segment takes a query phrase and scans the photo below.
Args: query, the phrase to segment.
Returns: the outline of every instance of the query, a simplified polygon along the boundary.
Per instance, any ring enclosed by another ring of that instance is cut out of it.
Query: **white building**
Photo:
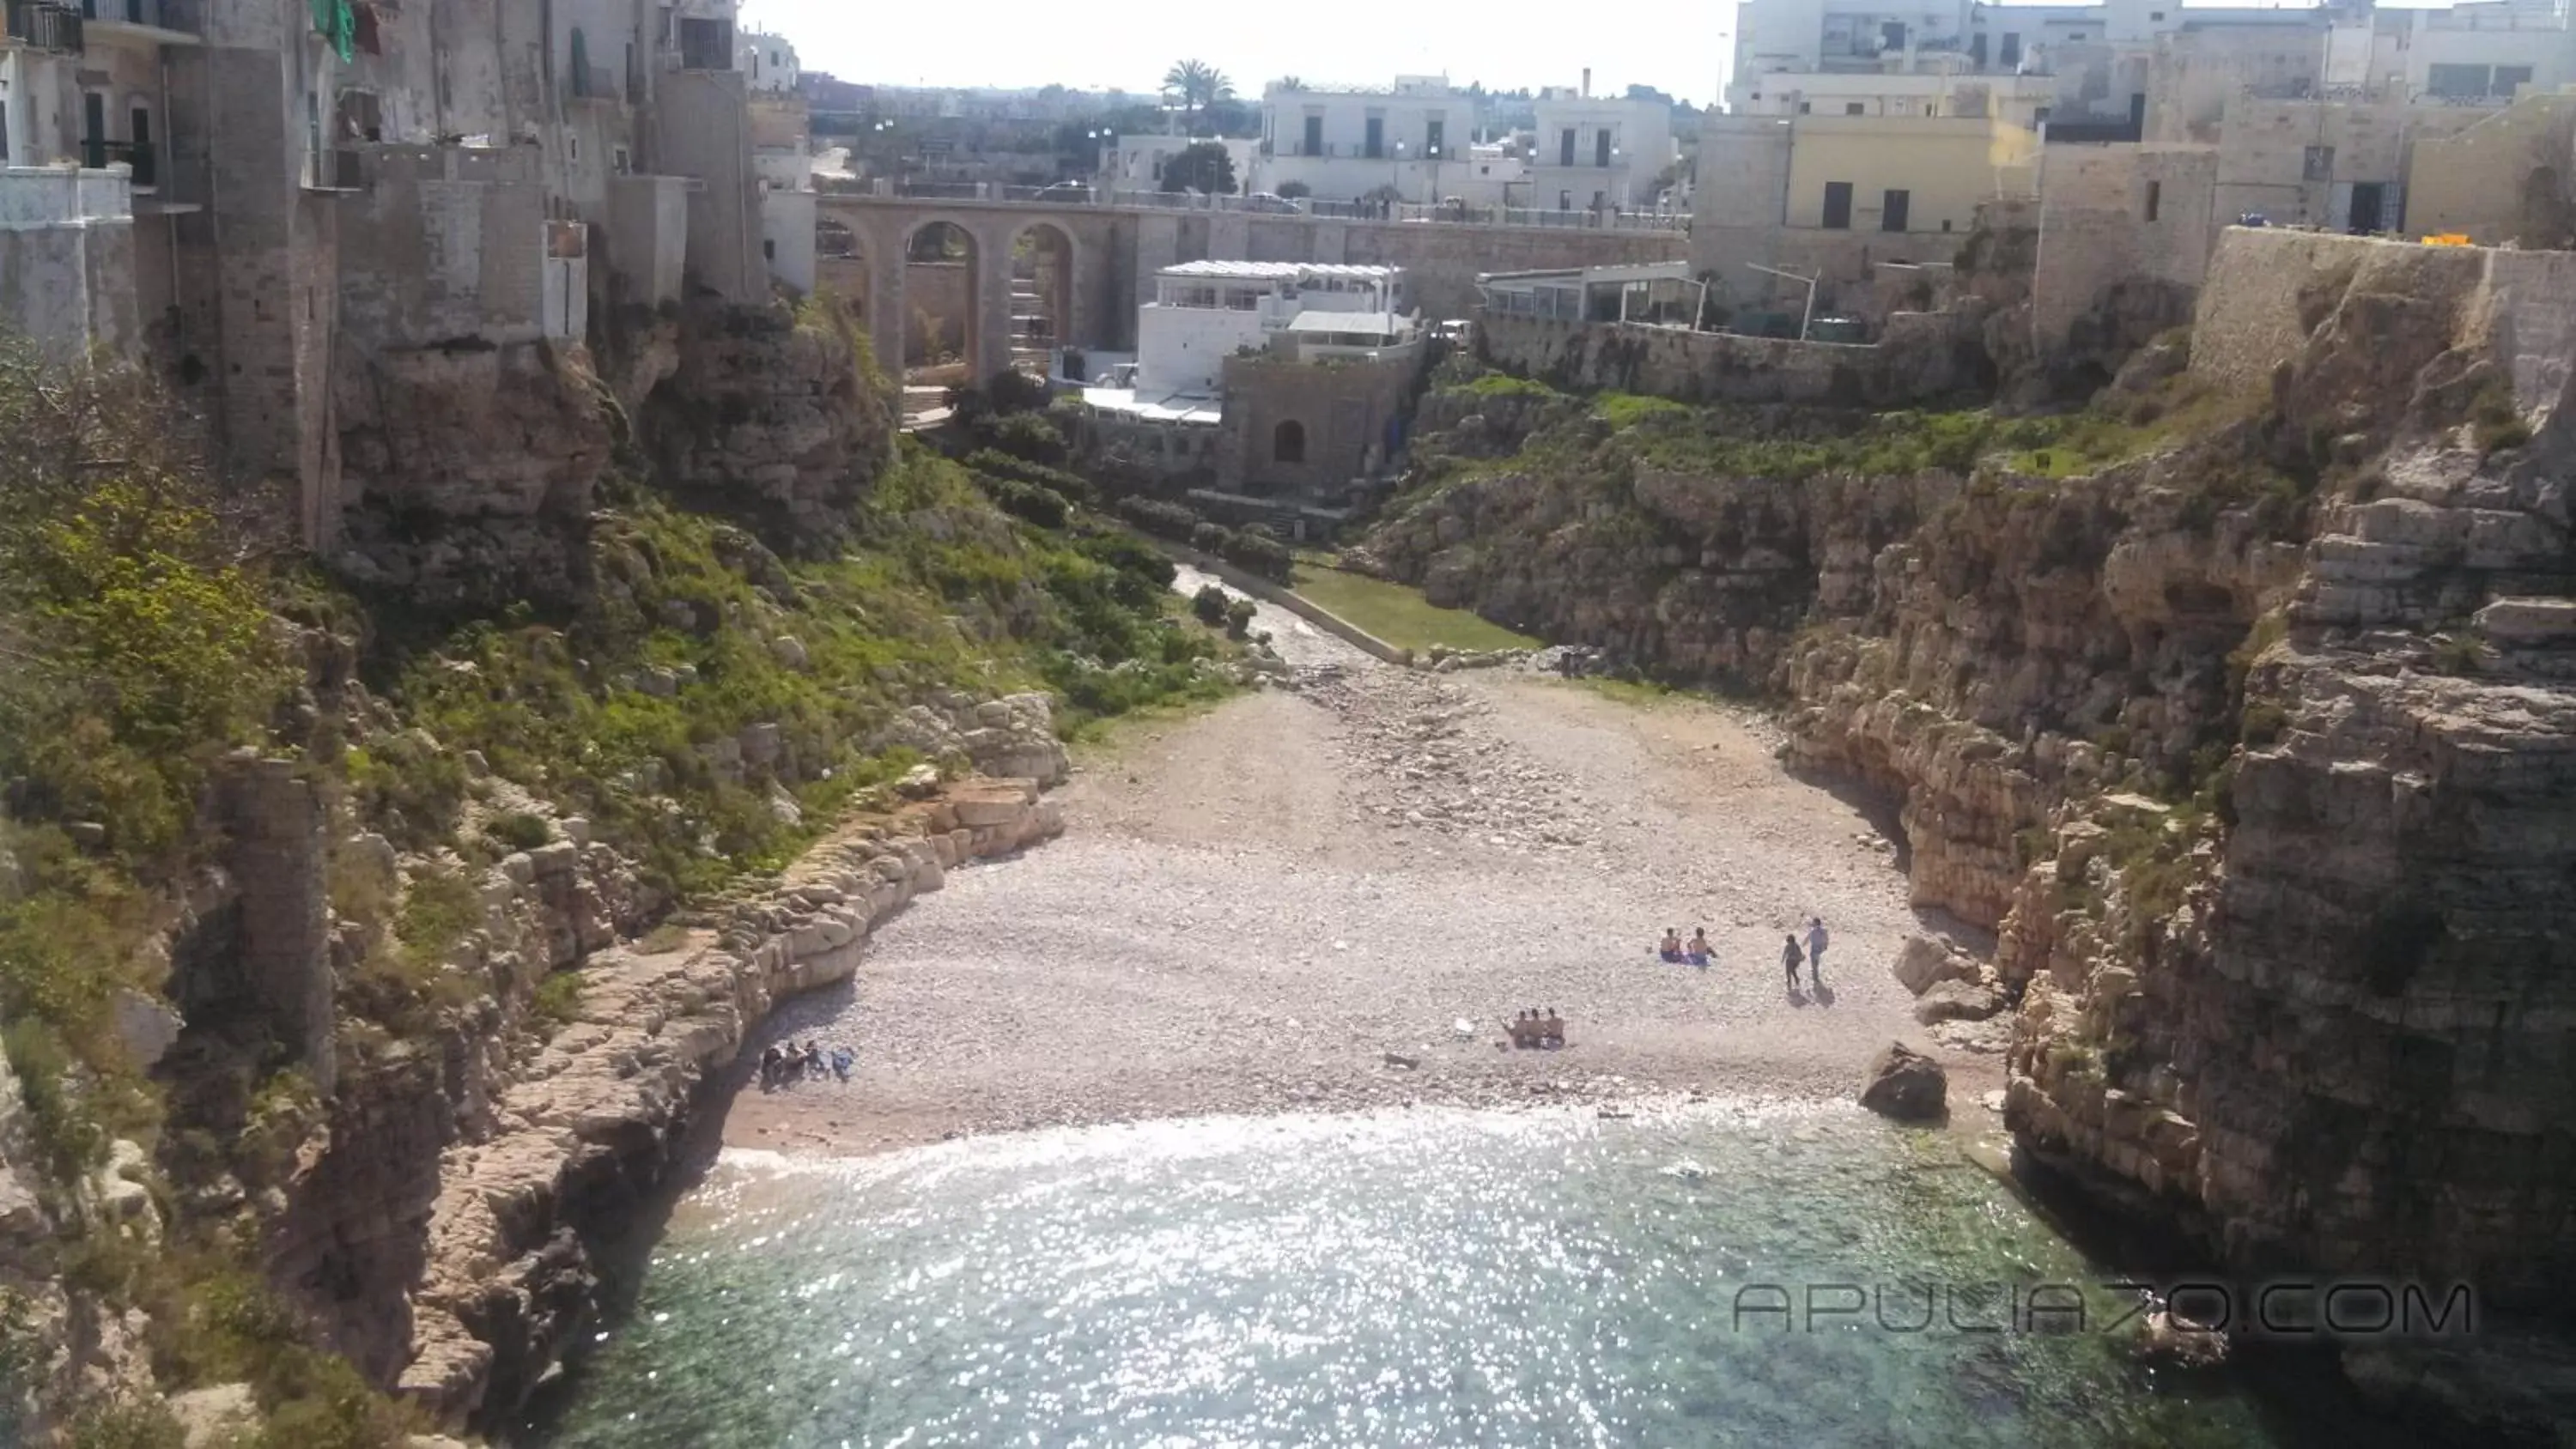
[[[1186,148],[1207,140],[1167,134],[1118,135],[1101,149],[1100,183],[1120,191],[1160,191],[1164,165]],[[1248,193],[1269,188],[1257,183],[1258,143],[1250,139],[1219,139],[1215,143],[1224,146],[1233,163],[1237,193]]]
[[[2324,79],[2331,94],[2452,106],[2509,103],[2522,86],[2548,92],[2576,80],[2576,31],[2571,31],[2568,9],[2560,0],[2479,0],[2439,9],[2382,9],[2339,15],[2327,37]]]
[[[2241,28],[2249,38],[2307,27],[2324,43],[2325,10],[2191,6],[2172,0],[2110,0],[2101,4],[1991,4],[1978,0],[1921,0],[1893,6],[1886,0],[1743,0],[1738,13],[1735,59],[1727,105],[1734,115],[1993,117],[2030,129],[2048,121],[2143,126],[2148,71],[2160,48],[2190,32],[2206,50],[2211,37]]]
[[[1156,274],[1156,298],[1139,309],[1136,393],[1139,398],[1215,394],[1225,359],[1244,351],[1267,349],[1271,337],[1307,315],[1358,313],[1343,330],[1310,326],[1321,338],[1363,334],[1382,339],[1400,330],[1408,337],[1413,326],[1404,271],[1389,266],[1209,260],[1167,267]]]
[[[1528,159],[1533,207],[1560,210],[1642,209],[1655,203],[1658,176],[1677,159],[1669,106],[1661,101],[1594,98],[1570,88],[1549,87],[1535,103],[1535,154]]]
[[[1473,98],[1453,92],[1444,77],[1400,76],[1387,88],[1270,85],[1264,95],[1259,189],[1277,191],[1289,182],[1303,184],[1317,200],[1350,201],[1391,186],[1407,201],[1429,203],[1457,194],[1477,180],[1472,154],[1476,116]]]
[[[782,35],[743,30],[736,38],[736,69],[742,71],[752,94],[795,92],[799,86],[801,72],[796,51],[791,41]]]

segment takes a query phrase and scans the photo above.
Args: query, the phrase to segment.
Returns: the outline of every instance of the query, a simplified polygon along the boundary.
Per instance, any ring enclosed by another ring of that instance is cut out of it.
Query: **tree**
[[[1163,164],[1161,190],[1170,193],[1192,191],[1204,194],[1232,194],[1237,187],[1232,158],[1225,146],[1212,140],[1193,143]]]
[[[1292,200],[1312,195],[1312,186],[1301,180],[1290,180],[1280,183],[1275,194],[1285,199]]]
[[[1284,91],[1297,92],[1304,91],[1306,86],[1301,77],[1292,74],[1281,78],[1275,83],[1277,88]]]
[[[1197,59],[1186,59],[1173,65],[1162,80],[1166,88],[1179,94],[1186,109],[1194,112],[1217,100],[1233,98],[1233,88],[1229,79],[1220,71]]]

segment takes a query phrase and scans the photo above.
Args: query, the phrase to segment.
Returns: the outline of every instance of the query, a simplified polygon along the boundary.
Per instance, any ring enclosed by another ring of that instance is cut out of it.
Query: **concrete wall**
[[[390,147],[372,148],[366,155],[367,190],[339,199],[341,324],[345,341],[363,350],[421,347],[465,340],[502,344],[535,340],[561,309],[545,306],[541,264],[546,254],[546,201],[533,148],[470,151],[457,147]]]
[[[1350,361],[1327,366],[1271,356],[1226,358],[1222,363],[1224,402],[1218,469],[1220,488],[1258,496],[1288,495],[1331,501],[1389,455],[1389,426],[1400,414],[1421,366],[1419,349],[1399,362]],[[1302,432],[1303,461],[1285,461],[1276,456],[1280,428],[1290,423]]]
[[[615,299],[657,308],[682,296],[688,221],[688,198],[684,178],[650,175],[629,175],[616,178],[611,184],[610,223],[604,236],[594,236],[594,260],[605,254]]]
[[[53,168],[12,168],[0,172],[0,326],[22,333],[54,357],[72,357],[98,347],[130,355],[140,346],[135,265],[135,229],[126,180],[121,173]]]
[[[691,286],[740,304],[755,304],[768,296],[768,270],[760,251],[761,222],[758,183],[753,167],[744,78],[739,71],[669,71],[658,78],[656,96],[656,170],[699,180],[703,188],[689,193],[687,272]]]
[[[762,227],[764,255],[772,278],[802,293],[810,293],[817,283],[816,225],[818,196],[810,191],[769,190],[762,196]]]
[[[2410,234],[2465,233],[2478,243],[2492,245],[2510,241],[2526,248],[2565,247],[2569,242],[2571,188],[2576,188],[2576,96],[2529,97],[2452,135],[2426,137],[2415,142],[2407,176],[2407,229]]]
[[[2167,143],[2218,143],[2229,105],[2250,87],[2280,96],[2322,84],[2325,44],[2318,26],[2295,20],[2277,27],[2241,25],[2161,36],[2148,81],[2148,113],[2145,140]]]
[[[1866,345],[1803,342],[1618,323],[1595,324],[1487,315],[1479,319],[1478,348],[1489,362],[1575,390],[1619,389],[1689,402],[1804,403],[1887,408],[1908,406],[1992,387],[1978,342],[1980,313],[1900,313],[1890,318],[1880,342]]]

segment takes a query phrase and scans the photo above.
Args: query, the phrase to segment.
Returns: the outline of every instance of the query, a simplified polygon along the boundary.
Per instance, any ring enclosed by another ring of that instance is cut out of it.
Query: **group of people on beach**
[[[1562,1047],[1565,1040],[1564,1022],[1552,1007],[1542,1010],[1533,1007],[1521,1011],[1508,1026],[1510,1037],[1514,1047]]]
[[[809,1038],[800,1048],[794,1042],[774,1043],[763,1051],[760,1063],[760,1083],[763,1091],[773,1091],[794,1085],[797,1081],[822,1078],[828,1074],[846,1084],[855,1061],[855,1051],[846,1045],[837,1045],[826,1053],[816,1040]]]
[[[1806,924],[1804,951],[1797,933],[1785,934],[1782,955],[1787,987],[1797,988],[1799,969],[1803,961],[1808,971],[1811,989],[1823,990],[1820,969],[1821,959],[1829,944],[1829,934],[1820,917],[1811,916]],[[1705,967],[1711,964],[1715,950],[1702,928],[1695,928],[1688,940],[1683,939],[1676,928],[1669,927],[1657,949],[1658,956],[1665,962]]]

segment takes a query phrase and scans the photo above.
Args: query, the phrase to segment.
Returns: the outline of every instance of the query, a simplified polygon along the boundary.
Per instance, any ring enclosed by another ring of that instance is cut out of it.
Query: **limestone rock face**
[[[1950,941],[1921,936],[1910,936],[1906,940],[1893,967],[1894,975],[1908,991],[1919,997],[1943,982],[1974,982],[1980,974],[1980,964]]]
[[[609,421],[585,352],[541,343],[379,352],[341,366],[334,392],[344,470],[343,544],[334,564],[363,586],[400,593],[408,606],[431,611],[494,610],[522,598],[553,606],[572,602],[584,577],[586,522],[610,449]]]
[[[916,895],[941,888],[952,865],[1018,850],[1062,832],[1062,812],[1033,779],[977,779],[903,807],[893,823],[848,826],[807,853],[768,895],[736,904],[720,926],[656,955],[632,946],[601,951],[584,962],[578,1016],[526,1061],[488,1075],[493,1091],[477,1113],[460,1113],[443,1151],[404,1147],[405,1159],[434,1165],[424,1183],[415,1172],[390,1193],[351,1183],[343,1192],[375,1193],[389,1220],[408,1212],[414,1272],[392,1279],[410,1292],[388,1317],[408,1330],[386,1377],[448,1425],[508,1423],[594,1312],[598,1280],[585,1235],[617,1227],[670,1168],[699,1087],[729,1064],[779,1000],[853,975],[871,929]],[[526,860],[521,896],[547,902],[548,863]],[[1006,720],[1026,717],[1026,705],[991,700]],[[388,1124],[351,1125],[351,1137],[385,1136]],[[496,891],[512,885],[506,865],[494,871]],[[976,700],[957,707],[975,719]]]
[[[926,702],[908,707],[875,736],[870,748],[910,748],[930,758],[960,757],[982,774],[1011,778],[1031,778],[1046,788],[1063,782],[1070,774],[1070,756],[1053,730],[1051,698],[1034,692],[981,701],[961,691],[941,691]]]
[[[887,400],[864,393],[860,361],[848,338],[830,327],[801,325],[783,309],[730,308],[694,304],[684,319],[677,368],[653,390],[641,417],[665,480],[749,525],[774,549],[803,557],[825,551],[847,536],[848,512],[891,458],[897,428]]]
[[[1946,1074],[1936,1061],[1900,1043],[1892,1043],[1874,1059],[1859,1099],[1863,1107],[1900,1121],[1936,1120],[1946,1112]]]
[[[2576,1171],[2566,1037],[2576,1004],[2576,553],[2576,385],[2558,320],[2576,265],[2562,254],[2465,253],[2251,231],[2223,242],[2190,359],[2234,393],[2269,397],[2272,413],[2070,481],[2008,473],[1770,482],[1662,475],[1554,480],[1536,465],[1425,489],[1367,540],[1379,565],[1452,601],[1671,676],[1766,685],[1783,699],[1791,765],[1875,788],[1896,804],[1913,902],[1996,932],[1991,973],[1927,940],[1896,963],[1933,1015],[2010,1002],[1986,1022],[1951,1015],[1930,1034],[1963,1050],[2010,1030],[2005,1118],[2025,1150],[2066,1170],[2104,1202],[2194,1234],[2227,1263],[2474,1279],[2487,1303],[2540,1307],[2576,1297]],[[1505,451],[1499,406],[1481,399],[1462,457]]]

